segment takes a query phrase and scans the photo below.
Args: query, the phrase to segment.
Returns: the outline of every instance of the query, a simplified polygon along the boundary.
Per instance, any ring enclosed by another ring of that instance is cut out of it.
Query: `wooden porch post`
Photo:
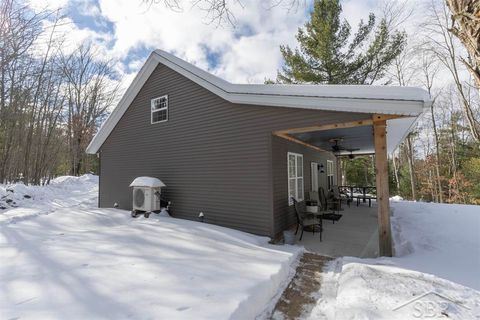
[[[376,184],[377,195],[378,215],[379,248],[379,256],[392,256],[392,244],[390,218],[389,197],[388,168],[386,134],[386,121],[380,116],[374,115],[373,119],[374,137],[375,152]]]

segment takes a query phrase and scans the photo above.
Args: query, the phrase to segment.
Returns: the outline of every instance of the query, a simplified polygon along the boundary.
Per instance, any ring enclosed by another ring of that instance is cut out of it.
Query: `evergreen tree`
[[[314,2],[314,6],[310,21],[304,27],[299,29],[297,37],[300,47],[294,50],[287,46],[279,47],[285,61],[285,65],[277,75],[277,82],[285,83],[371,84],[376,80],[381,78],[389,64],[398,56],[403,49],[406,42],[406,33],[389,30],[389,23],[383,18],[377,26],[375,15],[371,13],[366,24],[362,19],[356,33],[352,36],[351,25],[345,20],[340,18],[342,7],[339,0],[318,0]]]

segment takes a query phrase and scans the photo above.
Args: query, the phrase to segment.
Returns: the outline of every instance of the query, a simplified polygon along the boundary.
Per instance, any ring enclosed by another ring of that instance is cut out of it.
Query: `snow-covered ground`
[[[253,319],[273,307],[272,300],[287,284],[294,271],[298,255],[302,251],[297,247],[268,245],[268,239],[221,227],[172,218],[165,214],[153,215],[148,219],[131,219],[127,211],[96,208],[97,192],[97,176],[87,175],[79,178],[65,177],[55,179],[48,187],[0,186],[0,199],[8,200],[7,209],[0,210],[0,319]]]
[[[74,207],[78,205],[85,205],[94,206],[98,198],[98,177],[91,175],[85,175],[80,177],[63,176],[52,180],[50,184],[45,186],[25,186],[24,184],[0,185],[0,225],[2,225],[27,219],[40,215],[50,213],[60,208]]]
[[[301,249],[297,247],[268,245],[268,239],[221,227],[172,218],[165,214],[154,215],[147,219],[131,219],[127,211],[96,208],[98,178],[86,175],[81,177],[61,177],[44,187],[17,185],[0,187],[0,214],[0,319],[245,319],[264,318],[293,274]],[[397,197],[392,199],[393,216],[392,221],[396,258],[362,259],[347,257],[334,260],[324,274],[317,304],[307,317],[313,319],[417,319],[421,318],[480,319],[480,261],[480,206],[431,204],[403,201]]]
[[[480,206],[438,204],[402,201],[398,197],[390,200],[393,210],[392,225],[396,257],[372,259],[343,258],[335,260],[325,273],[321,291],[318,294],[318,302],[308,318],[313,319],[431,319],[445,318],[456,319],[480,319],[480,283]]]
[[[392,202],[394,213],[392,221],[395,249],[396,254],[399,258],[397,263],[403,267],[435,275],[480,291],[480,206],[470,205],[425,203],[406,201]]]

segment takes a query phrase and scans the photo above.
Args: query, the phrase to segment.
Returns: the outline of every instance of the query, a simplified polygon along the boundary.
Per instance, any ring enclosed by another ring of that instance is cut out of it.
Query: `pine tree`
[[[296,37],[301,48],[293,50],[288,46],[281,46],[280,49],[286,64],[277,75],[277,82],[286,83],[371,84],[382,77],[387,67],[402,51],[406,42],[406,33],[389,30],[389,23],[383,18],[377,26],[375,14],[370,13],[367,24],[362,20],[359,25],[358,30],[353,36],[350,24],[340,17],[342,11],[342,7],[339,0],[316,0],[310,20],[304,28],[300,28]]]

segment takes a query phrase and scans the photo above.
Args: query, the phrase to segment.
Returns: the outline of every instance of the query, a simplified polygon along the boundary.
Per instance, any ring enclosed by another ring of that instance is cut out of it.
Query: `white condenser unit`
[[[160,179],[151,177],[137,177],[130,185],[133,189],[133,198],[132,213],[132,217],[135,217],[139,214],[144,214],[148,218],[149,214],[152,212],[160,211],[161,207],[160,204],[161,188],[166,186]]]

